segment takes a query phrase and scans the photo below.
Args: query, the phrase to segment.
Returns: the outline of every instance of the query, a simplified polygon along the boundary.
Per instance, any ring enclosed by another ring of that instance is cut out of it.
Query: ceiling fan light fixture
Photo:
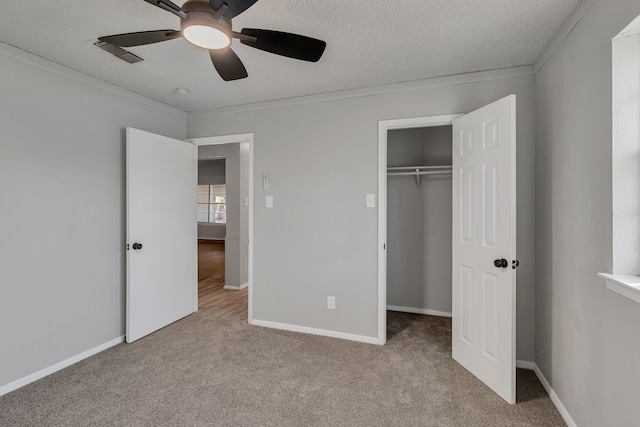
[[[181,27],[183,37],[192,44],[198,47],[206,49],[221,49],[229,46],[231,42],[231,34],[230,26],[223,20],[218,21],[212,18],[210,14],[205,14],[194,12],[190,12],[182,22]]]

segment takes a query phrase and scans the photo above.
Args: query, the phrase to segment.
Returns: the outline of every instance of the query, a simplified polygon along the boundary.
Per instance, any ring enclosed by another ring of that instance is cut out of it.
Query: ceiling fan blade
[[[255,37],[255,41],[240,38],[241,43],[258,49],[279,55],[301,60],[313,62],[317,62],[322,56],[326,47],[326,42],[316,39],[300,35],[276,31],[259,29],[245,28],[240,33],[244,35]]]
[[[212,62],[218,73],[219,73],[223,80],[228,81],[242,79],[248,77],[248,74],[242,62],[231,48],[227,47],[222,49],[210,50],[210,55]]]
[[[217,10],[225,3],[228,7],[223,15],[224,18],[231,19],[240,14],[249,8],[259,0],[210,0],[209,3],[212,9]]]
[[[186,18],[186,13],[182,12],[181,8],[169,0],[144,0],[147,2],[162,9],[174,14],[182,18]]]
[[[130,33],[109,36],[101,37],[97,40],[121,47],[130,47],[151,44],[170,40],[181,37],[181,32],[173,30],[156,30],[154,31],[150,31]]]

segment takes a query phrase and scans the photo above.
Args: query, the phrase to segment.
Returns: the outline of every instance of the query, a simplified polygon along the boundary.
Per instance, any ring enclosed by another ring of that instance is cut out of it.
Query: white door
[[[196,170],[197,162],[195,147],[191,144],[127,127],[126,140],[126,177],[127,197],[126,206],[127,278],[126,313],[126,341],[130,343],[188,315],[197,310]]]
[[[515,299],[516,291],[515,270],[511,264],[516,258],[516,177],[515,173],[516,135],[516,96],[511,95],[453,121],[453,303],[452,344],[453,358],[510,403],[515,403]]]

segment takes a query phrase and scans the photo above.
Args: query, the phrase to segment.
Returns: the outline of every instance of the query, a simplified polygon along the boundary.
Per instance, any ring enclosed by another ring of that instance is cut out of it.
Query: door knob
[[[132,246],[134,250],[138,250],[142,249],[143,245],[139,243],[134,243]]]
[[[503,258],[504,259],[496,259],[494,262],[494,266],[498,268],[507,268],[508,266],[508,262],[507,260]],[[135,250],[135,247],[134,248]]]

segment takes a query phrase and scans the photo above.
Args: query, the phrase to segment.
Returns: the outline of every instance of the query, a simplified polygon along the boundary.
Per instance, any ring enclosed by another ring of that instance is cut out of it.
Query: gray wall
[[[238,287],[247,282],[247,265],[244,261],[248,256],[248,244],[246,238],[241,242],[241,232],[246,234],[248,226],[246,212],[248,208],[244,206],[243,199],[248,190],[243,187],[249,184],[241,180],[244,159],[241,155],[241,143],[213,145],[200,146],[198,153],[199,161],[210,159],[225,158],[225,178],[227,193],[227,218],[225,241],[225,286]],[[201,228],[214,227],[216,228],[220,226],[200,224],[199,233]]]
[[[536,183],[537,277],[536,298],[536,362],[556,393],[579,426],[638,426],[637,402],[640,368],[638,362],[640,351],[640,305],[606,289],[605,284],[595,273],[612,271],[612,102],[611,40],[640,13],[640,3],[636,0],[597,0],[536,76],[537,104]]]
[[[198,160],[198,185],[216,185],[225,184],[226,180],[226,176],[225,159],[216,159],[212,160]]]
[[[226,178],[225,159],[217,159],[213,160],[198,160],[198,185],[218,185],[226,183]],[[226,235],[226,224],[208,223],[198,223],[198,239],[217,240],[224,240]]]
[[[186,137],[186,122],[184,114],[154,107],[44,69],[0,53],[0,142],[0,202],[1,206],[0,241],[0,386],[4,385],[124,335],[125,326],[125,127],[132,127],[180,139]]]
[[[526,76],[461,84],[439,85],[351,98],[245,111],[233,110],[216,114],[195,113],[188,116],[189,138],[255,132],[254,165],[255,206],[254,231],[254,315],[256,319],[373,337],[377,335],[377,210],[365,208],[365,194],[377,192],[377,124],[382,120],[468,112],[513,93],[518,98],[518,254],[521,264],[518,274],[517,296],[518,326],[517,358],[534,360],[534,150],[535,78]],[[262,173],[270,173],[271,188],[267,193],[262,190]],[[326,303],[328,295],[336,296],[336,310],[327,310]],[[274,209],[265,209],[266,194],[274,195]]]
[[[452,180],[450,175],[423,176],[419,188],[414,176],[389,176],[387,194],[388,203],[387,230],[387,305],[423,309],[451,313],[452,305]],[[388,132],[388,166],[450,165],[452,160],[452,126],[417,129],[392,130]]]

